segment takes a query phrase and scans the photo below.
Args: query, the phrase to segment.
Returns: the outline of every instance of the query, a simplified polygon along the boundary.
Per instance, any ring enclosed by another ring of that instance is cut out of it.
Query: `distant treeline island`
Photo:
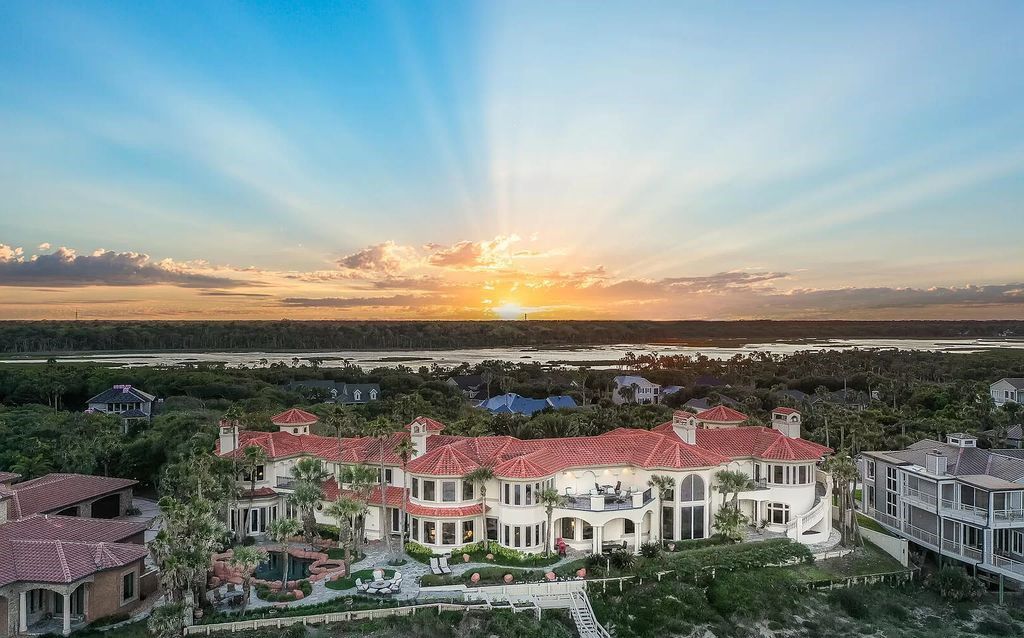
[[[276,321],[0,321],[0,353],[49,353],[95,351],[222,350],[370,350],[556,346],[577,347],[617,344],[709,344],[730,341],[761,342],[779,340],[864,338],[977,338],[1024,337],[1024,321],[594,321]]]

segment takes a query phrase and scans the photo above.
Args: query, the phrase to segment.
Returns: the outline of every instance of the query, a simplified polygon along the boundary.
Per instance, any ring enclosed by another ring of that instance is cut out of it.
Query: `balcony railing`
[[[988,509],[975,506],[946,499],[941,499],[941,508],[956,513],[965,513],[979,518],[988,519]]]
[[[1007,509],[995,509],[993,512],[993,518],[1002,521],[1024,521],[1024,509],[1018,508],[1011,508]]]
[[[938,546],[938,537],[936,533],[917,527],[905,522],[902,528],[905,533],[912,537],[935,546]]]
[[[564,509],[596,511],[626,510],[639,508],[647,505],[654,499],[653,490],[649,488],[642,492],[623,493],[619,495],[611,494],[579,495],[566,497],[563,505]]]
[[[972,560],[980,562],[983,558],[983,549],[965,545],[955,540],[949,539],[944,539],[942,543],[942,550],[959,555]]]
[[[927,503],[933,506],[937,504],[937,499],[936,495],[927,493],[910,487],[906,487],[903,495],[908,498],[915,499],[919,501]]]
[[[994,553],[992,557],[992,564],[1003,569],[1017,573],[1024,574],[1024,561],[1022,561],[998,554]]]
[[[286,489],[294,489],[298,482],[296,478],[285,476],[278,476],[276,480],[276,484],[277,488]]]
[[[867,513],[870,517],[883,524],[894,529],[901,529],[901,522],[896,518],[870,507]]]

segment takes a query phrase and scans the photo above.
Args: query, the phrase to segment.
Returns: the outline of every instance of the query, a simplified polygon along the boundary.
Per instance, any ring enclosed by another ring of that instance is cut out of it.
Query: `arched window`
[[[705,487],[703,479],[697,475],[689,475],[682,480],[680,490],[680,502],[702,501],[705,500]]]

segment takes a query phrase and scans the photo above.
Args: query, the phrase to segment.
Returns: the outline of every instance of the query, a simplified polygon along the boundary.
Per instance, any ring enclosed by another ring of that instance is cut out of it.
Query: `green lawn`
[[[337,590],[343,590],[352,588],[356,586],[356,579],[360,579],[365,583],[373,580],[373,569],[363,569],[355,572],[347,577],[326,582],[326,587]],[[394,578],[395,570],[385,569],[384,574],[385,579],[389,579]]]
[[[904,569],[899,562],[875,546],[866,542],[864,548],[858,548],[854,552],[843,557],[792,566],[786,568],[794,573],[798,579],[807,582],[836,579],[864,575],[899,571]]]
[[[867,529],[888,535],[893,536],[890,532],[883,527],[875,520],[859,512],[857,516],[858,525],[862,528]]]

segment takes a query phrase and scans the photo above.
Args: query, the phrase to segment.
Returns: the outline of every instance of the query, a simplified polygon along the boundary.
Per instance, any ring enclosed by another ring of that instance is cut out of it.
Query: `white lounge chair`
[[[444,573],[441,569],[439,565],[439,559],[433,556],[430,560],[430,566],[431,572],[435,575],[441,575]]]
[[[367,584],[364,584],[360,578],[357,578],[355,582],[356,587],[357,591],[362,592],[367,590],[368,586]]]
[[[442,574],[451,574],[452,571],[448,564],[448,558],[443,556],[439,560],[439,567]]]

